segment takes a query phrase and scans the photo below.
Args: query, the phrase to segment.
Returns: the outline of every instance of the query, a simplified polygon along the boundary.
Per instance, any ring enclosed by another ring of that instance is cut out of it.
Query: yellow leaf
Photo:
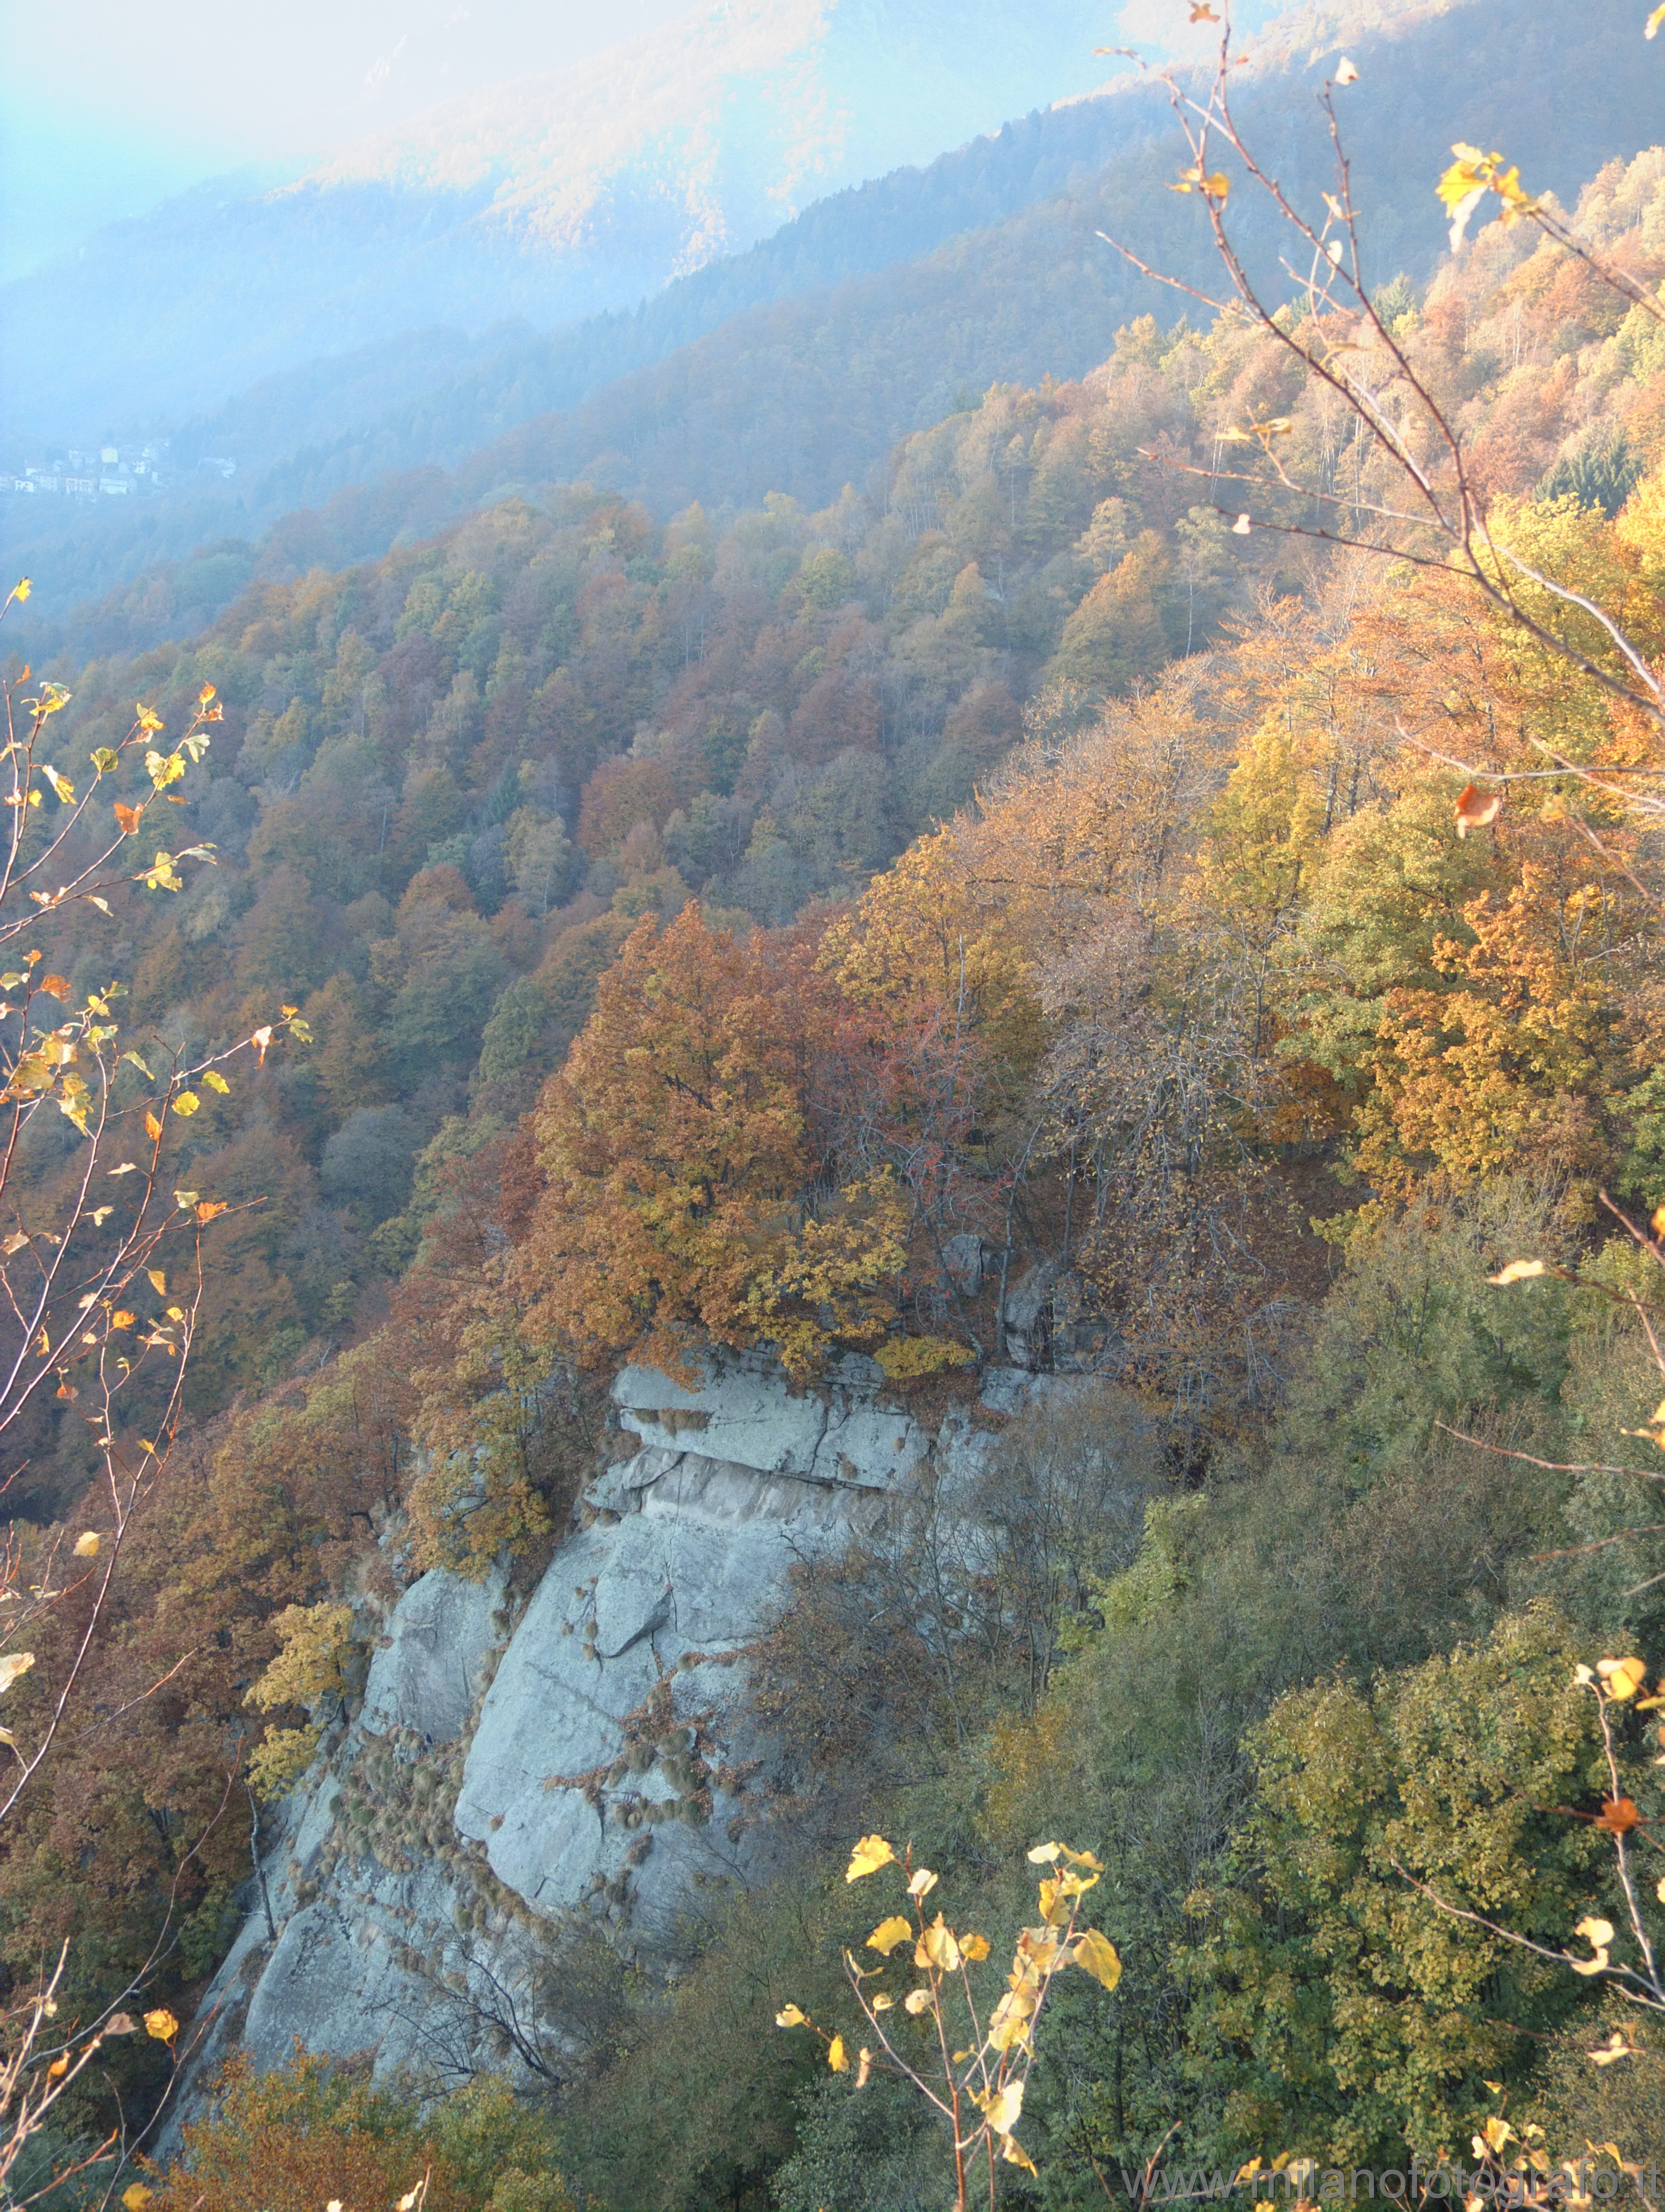
[[[196,1207],[196,1217],[200,1224],[212,1220],[230,1209],[228,1203],[224,1201],[200,1201]]]
[[[890,1996],[883,1994],[877,1994],[870,2001],[870,2008],[875,2013],[893,2008],[894,2001]]]
[[[1637,2054],[1633,2047],[1627,2044],[1622,2032],[1615,2031],[1605,2047],[1587,2053],[1592,2063],[1599,2068],[1607,2066]],[[1661,14],[1665,15],[1665,9],[1662,9]]]
[[[794,2004],[789,2004],[776,2014],[777,2027],[786,2028],[805,2024],[807,2016]]]
[[[0,1245],[0,1252],[9,1257],[28,1247],[30,1240],[27,1234],[20,1231],[10,1234]]]
[[[159,2008],[144,2014],[144,2023],[147,2033],[153,2039],[171,2042],[179,2033],[179,2023],[175,2016],[165,2008]]]
[[[1217,172],[1201,179],[1201,187],[1205,195],[1224,203],[1227,198],[1230,187],[1229,179],[1222,173]]]
[[[1661,5],[1654,9],[1647,19],[1644,27],[1644,38],[1650,40],[1656,37],[1665,21],[1665,5]],[[27,580],[18,587],[20,596],[27,596]]]
[[[130,1328],[135,1325],[136,1316],[130,1310],[118,1310],[112,1315],[112,1326],[118,1329]]]
[[[1008,2135],[1020,2116],[1024,2094],[1024,2084],[1020,2080],[1008,2082],[991,2100],[986,2107],[985,2117],[990,2129],[998,2135]]]
[[[1055,1968],[1062,1946],[1061,1940],[1048,1925],[1037,1928],[1026,1928],[1020,1931],[1014,1961],[1023,1961],[1025,1978],[1036,1979]]]
[[[894,1862],[895,1855],[888,1843],[877,1834],[862,1838],[854,1849],[845,1877],[847,1883],[875,1873],[881,1867]]]
[[[1505,1286],[1519,1281],[1541,1278],[1548,1272],[1546,1263],[1540,1260],[1510,1261],[1498,1273],[1487,1277],[1487,1282],[1497,1286]]]
[[[67,2073],[70,2063],[67,2054],[62,2054],[50,2063],[47,2070],[49,2078],[58,2079]]]
[[[222,1095],[229,1094],[230,1086],[226,1079],[216,1071],[211,1069],[203,1071],[201,1080],[206,1086]]]
[[[149,1281],[159,1296],[166,1295],[166,1281],[165,1271],[159,1269],[150,1269],[146,1271]]]
[[[1029,1988],[1021,1985],[1003,1994],[990,2019],[989,2042],[994,2049],[1003,2051],[1026,2039],[1029,2021],[1034,2009],[1035,1996]]]
[[[928,2008],[932,2002],[930,1992],[924,1989],[916,1989],[908,1995],[905,2001],[905,2009],[911,2014],[917,2014]]]
[[[1477,148],[1458,141],[1450,149],[1458,158],[1438,179],[1435,191],[1452,217],[1451,249],[1456,252],[1470,215],[1487,189],[1486,171],[1502,158],[1498,155],[1486,155]]]
[[[1002,2159],[1016,2165],[1033,2174],[1038,2171],[1029,2155],[1009,2133],[1001,2139],[1000,2149]]]
[[[31,595],[32,588],[32,580],[26,577],[20,580],[14,588],[14,595],[20,603],[26,602]]]
[[[1250,515],[1246,513],[1240,513],[1232,528],[1232,534],[1245,536],[1251,534],[1252,525]]]
[[[143,2208],[150,2203],[154,2193],[143,2185],[135,2182],[124,2191],[121,2200],[126,2212],[143,2212]]]
[[[1359,81],[1359,72],[1351,59],[1344,56],[1341,58],[1334,82],[1339,86],[1350,85]]]
[[[848,2070],[849,2062],[845,2051],[842,2034],[833,2036],[828,2048],[827,2061],[830,2069],[835,2072]]]
[[[160,1139],[161,1133],[160,1124],[154,1112],[147,1110],[144,1118],[144,1125],[147,1133],[154,1141]]]
[[[964,1936],[960,1940],[962,1954],[967,1960],[976,1962],[986,1959],[990,1954],[990,1946],[987,1937],[974,1933]]]
[[[170,1305],[166,1310],[166,1317],[176,1322],[181,1322],[186,1318],[184,1310],[177,1305]]]
[[[1039,1887],[1039,1903],[1044,1920],[1050,1925],[1063,1926],[1069,1921],[1075,1900],[1087,1889],[1096,1885],[1099,1876],[1092,1875],[1085,1878],[1071,1875],[1060,1875],[1055,1879],[1043,1881]]]
[[[902,1916],[892,1916],[882,1922],[867,1939],[867,1946],[887,1957],[899,1944],[909,1939],[914,1933],[912,1923]]]
[[[1099,1929],[1089,1929],[1081,1933],[1071,1954],[1075,1963],[1097,1978],[1108,1991],[1113,1991],[1118,1984],[1122,1972],[1122,1965],[1115,1948]]]
[[[74,1547],[74,1557],[90,1559],[98,1557],[100,1547],[100,1539],[98,1532],[88,1530],[78,1537]]]
[[[1574,1972],[1588,1977],[1602,1971],[1609,1963],[1608,1946],[1614,1934],[1613,1924],[1601,1918],[1589,1917],[1577,1923],[1575,1932],[1585,1937],[1590,1943],[1596,1955],[1591,1960],[1580,1960],[1566,1954]]]
[[[1616,1702],[1626,1702],[1634,1697],[1644,1680],[1646,1669],[1644,1662],[1634,1657],[1620,1660],[1603,1660],[1597,1662],[1597,1674],[1603,1678],[1608,1695]]]
[[[189,1091],[185,1091],[179,1093],[172,1101],[173,1110],[178,1115],[186,1118],[195,1115],[199,1109],[201,1102],[198,1095]]]
[[[1054,1863],[1063,1855],[1064,1847],[1055,1842],[1050,1842],[1030,1849],[1026,1856],[1031,1863]]]
[[[940,1912],[932,1924],[923,1932],[915,1951],[915,1965],[921,1968],[934,1967],[941,1972],[953,1972],[959,1967],[961,1955],[957,1940],[953,1931],[947,1927],[943,1915]]]
[[[3,1692],[34,1664],[35,1655],[32,1652],[16,1652],[0,1656],[0,1692]]]
[[[929,1869],[920,1868],[914,1873],[908,1884],[907,1893],[911,1898],[921,1899],[937,1885],[938,1876]]]
[[[152,890],[166,890],[177,892],[183,888],[183,880],[173,866],[173,856],[163,850],[158,849],[154,866],[132,879]]]

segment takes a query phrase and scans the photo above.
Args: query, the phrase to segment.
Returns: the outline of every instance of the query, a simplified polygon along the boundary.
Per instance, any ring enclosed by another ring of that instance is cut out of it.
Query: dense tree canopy
[[[411,1570],[541,1561],[595,1455],[608,1369],[632,1355],[684,1376],[706,1340],[777,1353],[802,1381],[845,1347],[874,1351],[898,1388],[949,1393],[1008,1356],[1008,1297],[1026,1285],[1026,1356],[1093,1370],[1083,1434],[1011,1443],[988,1518],[999,1540],[946,1601],[937,1525],[802,1589],[767,1646],[772,1712],[820,1711],[807,1670],[842,1653],[890,1738],[872,1787],[1014,1912],[991,1856],[1058,1826],[1105,1856],[1105,1924],[1127,1965],[1111,2009],[1061,1998],[1034,2104],[1057,2206],[1089,2201],[1093,2166],[1139,2165],[1179,2112],[1186,2156],[1426,2154],[1484,2120],[1488,2080],[1549,2099],[1545,2052],[1592,2004],[1406,1890],[1401,1867],[1559,1945],[1601,1877],[1570,1813],[1592,1811],[1591,1711],[1568,1686],[1578,1653],[1661,1633],[1656,1533],[1627,1495],[1651,1373],[1613,1322],[1637,1282],[1600,1194],[1650,1212],[1665,1196],[1660,857],[1623,777],[1658,765],[1657,733],[1442,568],[1228,529],[1202,491],[1223,432],[1277,410],[1295,477],[1370,489],[1379,457],[1262,333],[1226,319],[1206,331],[1135,324],[1082,384],[995,389],[899,447],[881,494],[670,520],[580,484],[512,499],[358,569],[256,586],[195,641],[64,674],[64,757],[104,744],[136,695],[170,720],[210,682],[227,702],[224,734],[173,796],[216,860],[167,903],[134,885],[67,923],[77,993],[123,948],[136,1022],[191,1050],[236,1035],[281,993],[314,1039],[191,1113],[179,1170],[232,1204],[200,1314],[183,1444],[136,1516],[100,1710],[135,1711],[118,1738],[94,1715],[0,1837],[0,1954],[14,1976],[67,1937],[78,2004],[120,1989],[170,1912],[185,1928],[156,1986],[187,2006],[223,1943],[248,1832],[227,1810],[262,1727],[248,1694],[297,1631],[382,1587],[390,1525]],[[1665,648],[1665,343],[1553,240],[1498,225],[1395,308],[1393,328],[1462,432],[1500,544],[1620,615],[1643,656]],[[746,1942],[798,1960],[840,1910],[807,1813],[798,1870],[743,1908],[675,1997],[654,1998],[585,2107],[590,2170],[616,2203],[692,2206],[766,2183],[857,2203],[855,2167],[917,2172],[902,2119],[875,2152],[812,2100],[793,2148],[792,2062],[741,2055],[695,2123],[668,2086],[730,2019]],[[1659,152],[1597,179],[1581,210],[1591,235],[1651,285],[1665,272]],[[88,1471],[84,1443],[55,1401],[37,1411],[13,1502],[40,1558]],[[26,1162],[39,1229],[76,1173],[73,1131],[39,1123]],[[1117,1522],[1090,1478],[1108,1437],[1131,1475]],[[1544,1267],[1505,1305],[1486,1278],[1530,1250]],[[227,2125],[279,2123],[234,2084]],[[1631,1435],[1589,1466],[1583,1428]],[[1463,798],[1479,761],[1501,803]]]

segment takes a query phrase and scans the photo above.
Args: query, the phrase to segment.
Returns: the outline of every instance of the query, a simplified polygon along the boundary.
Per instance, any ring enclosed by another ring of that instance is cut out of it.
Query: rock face
[[[767,1875],[782,1848],[762,1809],[772,1749],[748,1709],[746,1652],[784,1596],[792,1565],[842,1548],[899,1498],[928,1485],[939,1501],[975,1480],[992,1442],[991,1430],[962,1410],[929,1433],[887,1399],[875,1362],[846,1358],[816,1392],[795,1395],[771,1361],[724,1357],[692,1389],[645,1367],[624,1370],[613,1390],[621,1425],[640,1447],[589,1484],[578,1521],[515,1622],[499,1577],[482,1584],[430,1572],[409,1585],[386,1622],[356,1716],[339,1722],[280,1820],[256,1906],[207,1998],[212,2057],[240,2041],[262,2064],[288,2057],[295,2039],[336,2055],[372,2049],[378,2072],[474,2062],[558,2069],[582,2029],[562,2013],[554,1960],[574,1940],[602,1941],[621,1962],[673,1976],[692,1953],[702,1891]],[[988,1376],[983,1404],[1008,1416],[1064,1383],[1005,1369]]]

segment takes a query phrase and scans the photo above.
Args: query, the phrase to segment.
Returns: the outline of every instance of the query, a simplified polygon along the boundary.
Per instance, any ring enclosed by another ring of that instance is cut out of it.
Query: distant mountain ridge
[[[301,181],[252,195],[209,183],[142,219],[116,225],[45,272],[0,291],[0,309],[12,336],[0,374],[9,432],[81,440],[158,426],[216,404],[263,376],[437,322],[474,333],[514,316],[546,327],[638,304],[672,279],[775,230],[825,193],[936,155],[1030,109],[1101,82],[1105,14],[1100,0],[1032,0],[1020,14],[990,0],[705,0],[673,24],[557,74],[465,97],[349,152]]]
[[[1123,82],[1111,93],[1036,114],[934,162],[822,200],[766,240],[679,281],[637,310],[547,335],[511,327],[471,341],[453,331],[415,332],[270,379],[186,428],[184,445],[239,455],[239,477],[188,501],[43,526],[13,511],[5,553],[34,569],[42,647],[70,610],[145,567],[209,544],[213,556],[135,604],[130,644],[160,623],[200,621],[256,564],[270,574],[361,558],[501,491],[590,473],[638,494],[663,513],[693,495],[720,506],[787,489],[816,504],[874,468],[895,439],[977,396],[991,380],[1078,375],[1107,354],[1117,324],[1150,308],[1169,321],[1184,301],[1140,280],[1093,234],[1128,234],[1165,265],[1204,280],[1212,274],[1194,202],[1164,191],[1173,130],[1157,88]],[[1240,83],[1243,116],[1292,189],[1311,199],[1331,179],[1315,91],[1341,23],[1364,74],[1346,112],[1374,281],[1431,273],[1445,240],[1432,182],[1459,134],[1507,147],[1531,182],[1571,196],[1610,157],[1630,155],[1661,135],[1656,50],[1643,46],[1630,0],[1554,0],[1506,29],[1475,0],[1414,0],[1362,26],[1355,12],[1314,7],[1274,26]],[[90,607],[75,635],[103,635]],[[265,538],[264,550],[215,544]]]

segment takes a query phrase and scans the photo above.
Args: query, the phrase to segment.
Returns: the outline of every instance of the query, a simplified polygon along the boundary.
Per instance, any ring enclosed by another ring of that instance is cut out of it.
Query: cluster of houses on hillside
[[[0,494],[91,499],[126,496],[158,490],[178,483],[179,473],[166,465],[170,440],[160,438],[139,445],[106,444],[83,448],[67,447],[43,465],[27,466],[21,476],[0,472]],[[227,479],[235,473],[235,461],[223,457],[204,456],[196,464],[198,471]]]

